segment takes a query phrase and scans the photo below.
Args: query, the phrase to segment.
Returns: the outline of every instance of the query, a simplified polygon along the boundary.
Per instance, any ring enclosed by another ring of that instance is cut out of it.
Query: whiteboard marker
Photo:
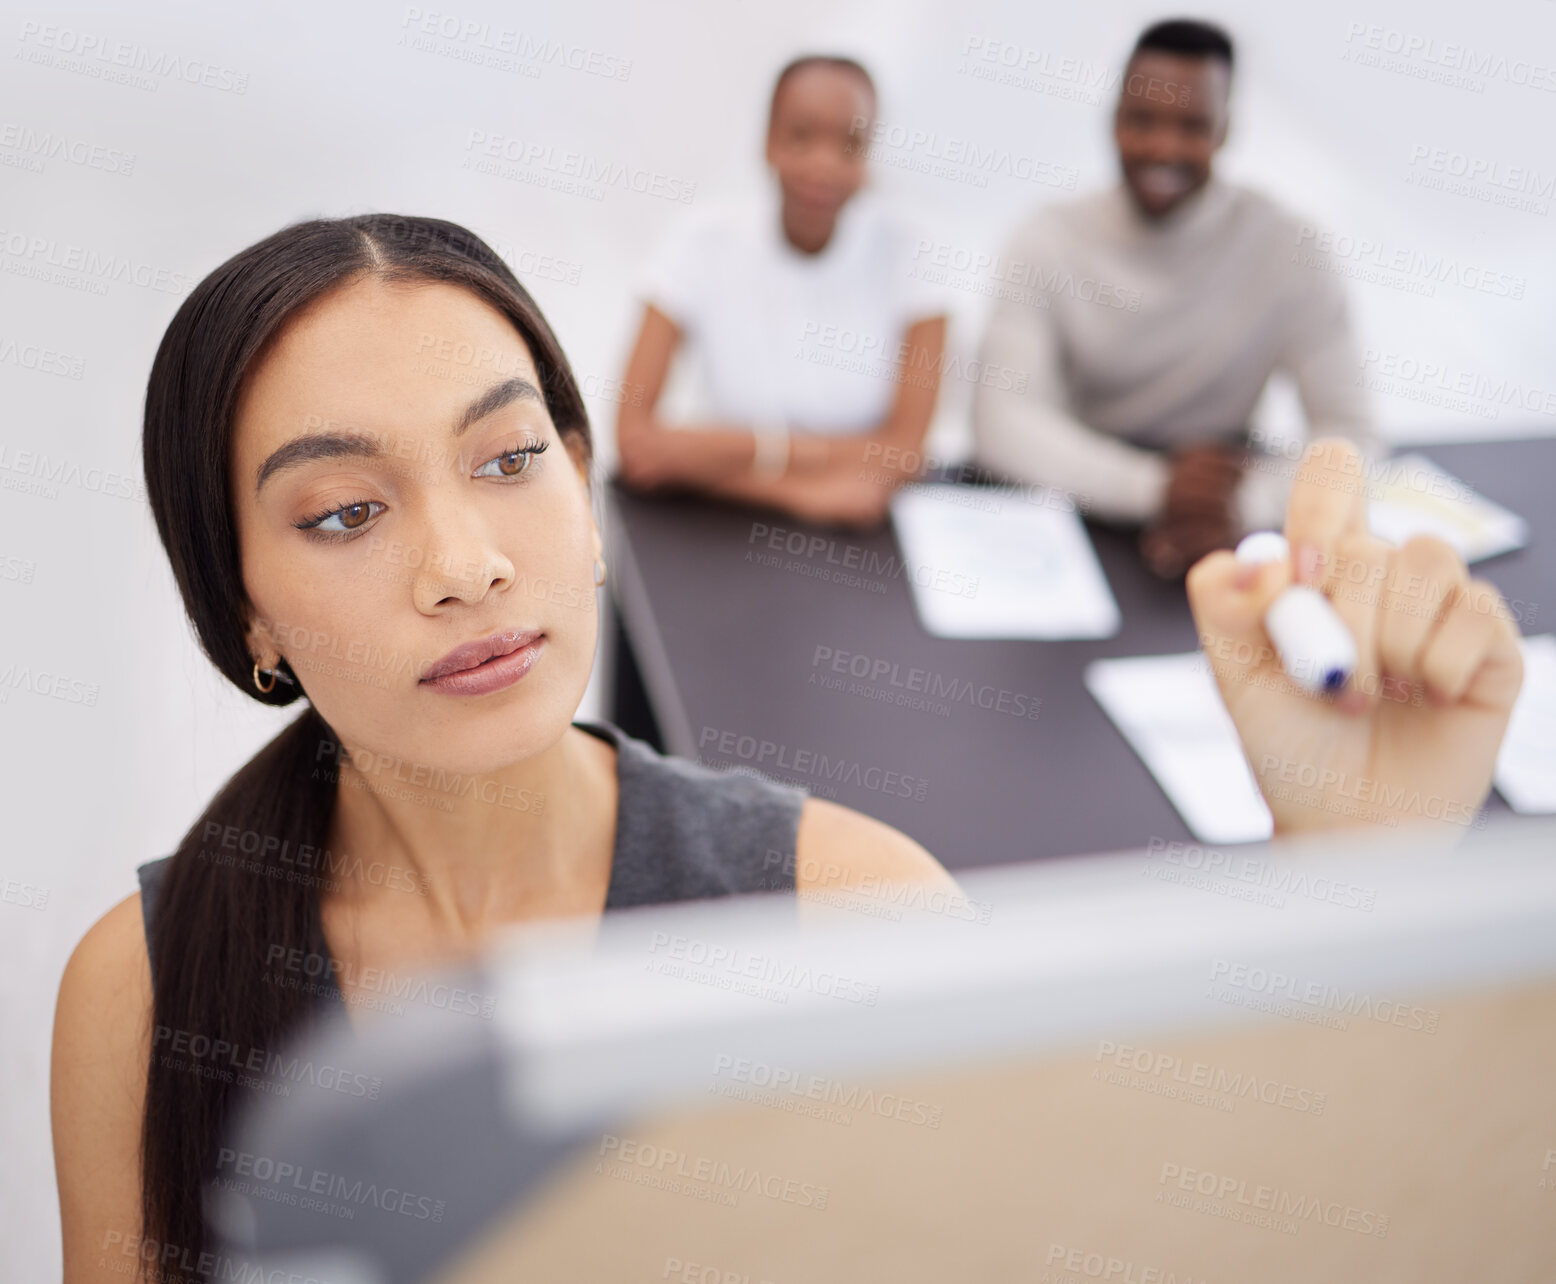
[[[1344,688],[1358,665],[1354,639],[1328,599],[1316,588],[1292,583],[1269,606],[1263,622],[1288,678],[1311,694],[1335,694]],[[1286,560],[1290,554],[1287,540],[1277,531],[1263,531],[1250,534],[1239,543],[1234,556],[1244,564],[1261,564]]]

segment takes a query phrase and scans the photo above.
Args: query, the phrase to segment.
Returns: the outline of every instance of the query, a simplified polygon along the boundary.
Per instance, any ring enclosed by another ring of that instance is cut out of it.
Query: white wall
[[[49,1029],[60,969],[85,927],[132,888],[134,865],[167,852],[222,780],[286,719],[233,693],[195,650],[139,487],[139,412],[152,354],[184,290],[232,252],[297,218],[385,209],[450,217],[490,237],[524,275],[535,254],[560,263],[526,272],[588,388],[618,376],[634,322],[632,268],[682,206],[617,182],[581,197],[464,169],[473,130],[695,184],[698,201],[754,178],[769,79],[786,58],[805,49],[855,52],[878,74],[885,122],[1072,168],[1082,189],[1112,178],[1106,116],[1120,59],[1139,27],[1165,10],[1139,2],[1040,5],[1003,0],[641,4],[602,0],[543,6],[459,0],[442,12],[593,63],[578,71],[542,58],[505,71],[456,59],[479,42],[426,36],[432,49],[411,46],[413,8],[367,2],[224,7],[144,0],[136,17],[41,6],[6,10],[0,30],[0,394],[0,676],[28,667],[62,673],[96,695],[91,706],[0,688],[5,803],[0,924],[6,1107],[0,1127],[0,1203],[11,1226],[0,1271],[7,1279],[57,1278],[59,1265],[46,1103]],[[1556,389],[1551,353],[1556,216],[1556,4],[1541,1],[1208,4],[1240,40],[1234,124],[1223,172],[1264,186],[1336,233],[1418,261],[1407,290],[1359,280],[1351,288],[1366,346],[1441,375],[1390,375],[1375,401],[1382,424],[1398,439],[1551,432],[1556,414],[1501,405],[1497,385],[1548,398]],[[1066,191],[961,167],[950,179],[883,166],[877,182],[911,200],[952,244],[993,251],[1020,212]],[[1417,184],[1433,148],[1500,170],[1533,168],[1537,213],[1436,190]],[[27,273],[72,253],[127,257],[139,280],[113,280],[101,293]],[[98,51],[126,41],[145,87],[84,73],[123,67],[57,47],[89,37]],[[1467,86],[1440,83],[1448,44],[1493,61]],[[1467,411],[1421,403],[1435,379],[1482,389]],[[52,492],[29,493],[28,450],[67,466]],[[1413,51],[1399,69],[1369,65],[1368,29]],[[957,442],[966,387],[950,386],[937,432],[947,449]],[[54,156],[33,169],[28,134],[63,136],[81,162]],[[1004,69],[1000,56],[1027,64],[1028,87],[987,82],[969,68]],[[953,340],[971,344],[983,304],[967,295]],[[1519,300],[1478,292],[1455,282],[1517,278]],[[21,907],[16,883],[49,889],[43,909]],[[606,438],[612,405],[597,394],[591,404]],[[127,153],[135,158],[127,175],[102,167]],[[39,347],[52,351],[43,370],[28,368]]]

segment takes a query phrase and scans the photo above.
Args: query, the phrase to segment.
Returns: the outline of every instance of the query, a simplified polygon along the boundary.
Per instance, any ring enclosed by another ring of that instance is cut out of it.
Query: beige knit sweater
[[[1296,384],[1310,436],[1337,434],[1353,438],[1370,458],[1380,457],[1360,379],[1361,369],[1342,284],[1313,227],[1260,194],[1214,179],[1164,218],[1150,221],[1137,211],[1122,184],[1100,193],[1042,208],[1020,225],[994,269],[1000,287],[978,355],[985,368],[1009,370],[1013,377],[980,384],[972,412],[977,462],[1011,479],[1068,490],[1085,510],[1107,520],[1145,522],[1161,511],[1169,468],[1162,451],[1178,444],[1239,438],[1272,371],[1287,371]],[[1236,498],[1245,527],[1280,526],[1292,469],[1273,463],[1248,470]]]

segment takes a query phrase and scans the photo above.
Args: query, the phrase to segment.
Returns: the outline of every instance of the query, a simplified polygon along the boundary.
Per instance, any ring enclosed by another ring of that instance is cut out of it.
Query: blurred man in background
[[[1140,35],[1124,71],[1113,125],[1122,181],[1106,191],[1040,209],[1018,228],[1005,250],[1001,274],[1009,283],[990,316],[980,355],[983,362],[1028,373],[1022,389],[979,387],[973,413],[977,463],[1007,477],[1066,490],[1095,518],[1141,525],[1141,554],[1155,573],[1175,578],[1203,554],[1232,545],[1245,529],[1280,525],[1290,469],[1249,466],[1248,423],[1269,376],[1278,369],[1293,377],[1310,433],[1351,436],[1368,456],[1377,454],[1358,374],[1359,360],[1341,282],[1302,239],[1303,221],[1255,191],[1221,181],[1212,172],[1213,159],[1227,137],[1233,46],[1226,33],[1205,23],[1177,20],[1157,23]]]

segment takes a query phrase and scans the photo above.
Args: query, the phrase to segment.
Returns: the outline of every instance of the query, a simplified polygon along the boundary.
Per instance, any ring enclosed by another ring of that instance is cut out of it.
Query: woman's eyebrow
[[[256,494],[272,476],[282,471],[321,459],[352,457],[374,458],[388,453],[380,439],[373,435],[333,431],[308,434],[295,438],[273,451],[258,468],[255,488]],[[491,386],[455,416],[450,435],[457,438],[478,421],[515,401],[532,401],[544,405],[544,398],[539,389],[526,378],[513,377]]]

